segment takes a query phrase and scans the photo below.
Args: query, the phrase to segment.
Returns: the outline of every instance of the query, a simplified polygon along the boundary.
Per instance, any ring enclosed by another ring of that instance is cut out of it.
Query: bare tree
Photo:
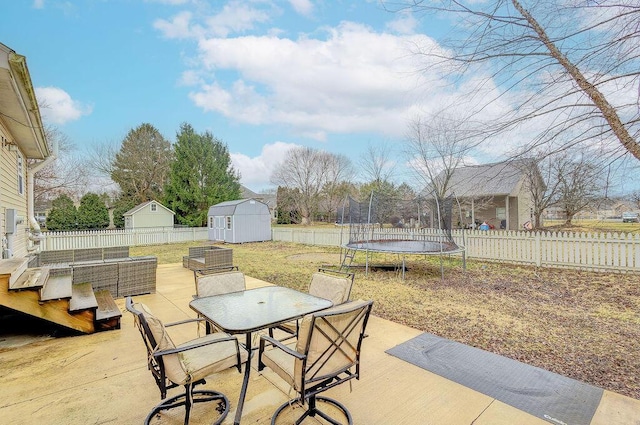
[[[369,183],[379,184],[389,182],[393,179],[395,171],[395,165],[391,158],[392,147],[388,144],[376,145],[369,144],[367,149],[361,157],[358,164],[362,174],[366,181]]]
[[[410,122],[407,137],[406,152],[410,163],[415,173],[422,181],[427,191],[439,200],[444,199],[448,194],[453,174],[456,168],[464,165],[464,161],[472,146],[471,140],[462,122],[443,115],[439,115],[428,118],[416,117]]]
[[[574,216],[586,207],[601,197],[605,184],[601,169],[595,160],[584,153],[572,154],[565,152],[561,157],[554,160],[551,166],[557,182],[557,205],[561,207],[565,214],[566,220],[565,225],[570,226]]]
[[[52,200],[63,194],[69,195],[72,198],[79,199],[87,185],[87,172],[83,162],[79,159],[75,153],[74,145],[70,141],[66,135],[57,128],[52,126],[46,126],[45,131],[48,142],[57,146],[57,159],[48,164],[34,175],[34,204],[36,209],[41,210],[45,210],[49,208]]]
[[[533,226],[535,229],[542,227],[542,213],[557,202],[558,198],[558,193],[559,179],[557,179],[552,165],[555,159],[554,157],[541,155],[537,157],[517,162],[524,176],[524,183],[525,189],[531,197],[533,213]]]
[[[321,198],[321,191],[329,180],[329,169],[341,161],[334,159],[335,155],[308,147],[297,147],[288,151],[282,163],[276,168],[271,177],[271,183],[280,186],[290,189],[298,189],[289,192],[294,198],[295,208],[301,216],[301,223],[305,225],[311,224],[313,215],[317,212]],[[334,167],[334,171],[340,169]]]
[[[351,182],[355,173],[353,166],[350,159],[344,155],[337,154],[327,155],[326,162],[327,171],[326,176],[326,182],[322,188],[322,192],[325,208],[329,219],[336,214],[339,205],[343,202],[345,198],[353,189]]]
[[[385,2],[389,9],[408,9],[417,13],[432,12],[454,16],[458,25],[452,32],[454,38],[445,41],[442,49],[417,45],[416,54],[425,55],[425,67],[447,65],[449,74],[459,86],[461,79],[472,87],[466,94],[479,105],[476,110],[479,118],[493,105],[508,103],[510,108],[496,123],[481,129],[487,139],[528,124],[537,132],[532,134],[530,147],[549,145],[558,150],[584,143],[590,145],[615,140],[610,153],[612,160],[623,151],[640,160],[640,111],[638,98],[640,75],[640,4],[636,1],[602,1],[572,0],[561,2],[553,0],[497,0],[486,2],[464,2],[457,0],[426,1],[410,0],[405,2]],[[489,86],[497,89],[492,91],[482,90]]]

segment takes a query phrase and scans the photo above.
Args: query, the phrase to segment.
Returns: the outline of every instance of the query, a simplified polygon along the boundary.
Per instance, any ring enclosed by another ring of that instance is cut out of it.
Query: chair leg
[[[227,398],[224,394],[210,390],[194,390],[185,386],[186,392],[164,400],[159,404],[153,408],[146,418],[144,424],[149,425],[152,419],[162,411],[171,409],[185,405],[185,425],[188,425],[192,404],[213,401],[218,401],[219,405],[216,409],[220,413],[220,417],[214,423],[214,425],[220,424],[226,417],[229,411],[230,406]]]
[[[344,405],[333,399],[327,397],[311,396],[307,401],[308,408],[304,410],[304,412],[295,422],[296,425],[300,424],[308,417],[313,417],[318,415],[331,424],[336,425],[344,425],[344,422],[341,422],[331,417],[317,408],[317,401],[319,401],[332,405],[343,413],[347,421],[347,425],[353,425],[353,420],[351,414]],[[271,425],[276,425],[277,417],[288,407],[295,403],[300,403],[302,399],[298,398],[294,400],[286,402],[277,409],[272,417]]]

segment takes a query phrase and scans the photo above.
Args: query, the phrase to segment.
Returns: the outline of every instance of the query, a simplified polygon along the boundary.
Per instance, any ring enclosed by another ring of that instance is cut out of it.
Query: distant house
[[[533,165],[536,176],[535,184],[544,185],[538,169],[527,159],[456,168],[452,174],[449,184],[449,194],[453,195],[461,205],[462,211],[462,218],[460,218],[456,207],[452,225],[474,227],[479,223],[485,222],[497,229],[517,230],[523,228],[524,223],[533,221],[533,203],[529,180],[526,170],[530,170]]]
[[[138,205],[132,209],[123,214],[126,229],[158,227],[173,227],[175,213],[158,202],[153,200]]]
[[[275,193],[271,194],[261,194],[254,192],[241,184],[242,199],[254,199],[260,201],[268,205],[272,221],[277,221],[277,196]]]
[[[37,250],[42,237],[40,227],[34,213],[33,177],[36,172],[55,159],[48,145],[37,101],[25,58],[0,42],[0,241],[0,258],[7,259],[18,257],[26,257],[29,253]]]
[[[210,207],[208,214],[208,228],[209,240],[236,243],[254,242],[271,240],[271,217],[268,205],[260,201],[253,199],[242,199],[239,200],[223,202]]]

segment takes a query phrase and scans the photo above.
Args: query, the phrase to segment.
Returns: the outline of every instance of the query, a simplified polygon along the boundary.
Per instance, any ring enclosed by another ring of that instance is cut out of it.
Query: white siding
[[[23,257],[28,254],[27,247],[27,235],[25,230],[28,222],[27,217],[27,199],[26,176],[26,160],[23,160],[23,167],[22,180],[24,185],[23,190],[23,194],[19,194],[18,190],[17,161],[18,150],[15,144],[4,146],[0,143],[0,237],[7,237],[11,245],[12,251],[14,257]],[[18,215],[24,218],[23,224],[18,225],[18,231],[12,235],[6,235],[6,209],[15,209]],[[0,121],[0,139],[3,138],[9,142],[14,142],[8,131]]]

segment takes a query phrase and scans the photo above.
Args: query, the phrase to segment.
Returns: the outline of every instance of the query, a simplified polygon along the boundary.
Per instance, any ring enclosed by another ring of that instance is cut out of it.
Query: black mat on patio
[[[588,425],[600,402],[603,392],[600,388],[498,355],[430,334],[425,333],[388,350],[387,353],[455,382],[482,393],[552,423],[572,425]]]

